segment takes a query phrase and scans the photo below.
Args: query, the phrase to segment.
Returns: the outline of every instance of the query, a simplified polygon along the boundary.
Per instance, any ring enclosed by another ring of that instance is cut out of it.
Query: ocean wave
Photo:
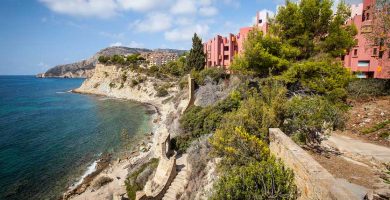
[[[68,93],[63,91],[59,91],[55,93],[57,94],[61,94]]]
[[[83,183],[84,179],[85,178],[89,175],[93,173],[94,172],[95,172],[97,164],[99,160],[97,160],[92,163],[92,164],[88,166],[86,171],[76,183],[72,184],[73,185],[69,188],[72,190],[78,186]]]

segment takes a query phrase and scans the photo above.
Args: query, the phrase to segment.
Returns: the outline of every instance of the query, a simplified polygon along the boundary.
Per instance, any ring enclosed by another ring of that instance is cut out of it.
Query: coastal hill
[[[68,64],[58,65],[50,69],[44,73],[37,74],[37,77],[42,78],[48,77],[71,78],[87,78],[92,76],[99,56],[123,55],[140,53],[149,52],[163,52],[176,53],[180,55],[184,53],[186,50],[166,49],[156,49],[154,50],[142,48],[132,48],[119,46],[117,47],[110,47],[102,49],[91,57],[87,59],[77,62]]]

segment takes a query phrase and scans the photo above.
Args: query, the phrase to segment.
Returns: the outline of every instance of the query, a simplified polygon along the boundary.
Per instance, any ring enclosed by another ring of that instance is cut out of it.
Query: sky
[[[237,33],[240,27],[251,26],[257,11],[274,13],[277,6],[283,4],[284,0],[1,0],[0,15],[0,75],[30,75],[44,72],[55,65],[71,63],[90,57],[101,49],[111,46],[122,46],[155,49],[160,48],[190,49],[192,36],[194,32],[198,33],[204,41],[217,34],[224,35],[230,32]],[[348,0],[357,2],[360,0]]]

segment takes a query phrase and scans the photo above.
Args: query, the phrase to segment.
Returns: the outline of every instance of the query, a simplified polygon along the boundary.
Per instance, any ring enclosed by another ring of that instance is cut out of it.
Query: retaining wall
[[[283,161],[285,165],[294,171],[295,177],[295,182],[300,192],[300,200],[351,200],[362,199],[361,195],[354,194],[351,190],[340,184],[331,174],[309,155],[306,151],[301,148],[279,129],[277,128],[269,128],[270,140],[270,149],[272,153]]]

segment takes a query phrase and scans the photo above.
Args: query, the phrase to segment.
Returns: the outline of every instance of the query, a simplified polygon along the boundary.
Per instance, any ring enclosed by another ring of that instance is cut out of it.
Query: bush
[[[112,81],[109,85],[109,86],[111,89],[116,87],[116,84],[113,82]]]
[[[98,61],[103,64],[106,64],[110,59],[110,57],[109,56],[105,56],[101,55],[103,56],[99,56]]]
[[[126,82],[127,80],[127,74],[125,73],[124,72],[121,76],[121,78],[122,82]]]
[[[210,78],[213,82],[218,83],[220,79],[225,79],[229,76],[223,71],[225,70],[218,68],[206,68],[199,72],[194,70],[192,72],[191,70],[191,75],[195,80],[196,84],[201,85],[205,85],[205,82],[206,78]]]
[[[284,132],[292,136],[295,141],[300,144],[309,144],[307,145],[317,144],[321,142],[323,134],[337,128],[343,128],[345,119],[345,112],[348,108],[342,104],[334,104],[325,98],[320,96],[314,96],[309,96],[305,97],[297,96],[290,99],[286,104],[285,119],[282,128]]]
[[[227,98],[219,102],[214,106],[208,106],[203,108],[197,106],[193,106],[187,111],[184,114],[180,119],[180,126],[184,133],[174,139],[174,145],[178,151],[184,152],[196,138],[212,133],[216,130],[220,123],[224,114],[232,111],[238,108],[240,103],[241,97],[238,91],[233,91]]]
[[[105,185],[108,184],[108,183],[113,181],[113,179],[109,177],[103,176],[99,178],[93,183],[92,187],[96,190]]]
[[[348,94],[350,97],[357,98],[373,97],[377,96],[381,96],[390,95],[390,80],[380,79],[355,79],[349,83],[348,88]]]
[[[342,94],[340,91],[345,89],[348,85],[351,78],[348,70],[339,64],[333,64],[326,62],[317,62],[308,61],[301,63],[296,63],[285,72],[282,74],[282,79],[288,83],[291,89],[293,85],[298,85],[304,88],[307,92],[323,95],[328,95],[332,93],[335,94],[334,90],[339,90],[335,93]],[[345,96],[341,96],[338,98],[345,98]],[[292,91],[293,93],[296,91]],[[345,94],[345,92],[342,93]]]
[[[216,183],[214,186],[214,192],[211,198],[217,200],[222,199],[226,200],[245,199],[297,199],[297,188],[294,182],[294,176],[292,171],[285,168],[281,162],[272,157],[264,161],[248,163],[247,165],[234,167],[225,172]]]
[[[159,160],[155,158],[154,158],[149,161],[149,162],[144,164],[141,166],[129,176],[127,178],[125,181],[126,188],[127,194],[130,200],[135,200],[137,191],[143,190],[144,187],[146,183],[158,166]]]
[[[169,94],[166,88],[164,87],[159,87],[158,89],[157,87],[157,92],[156,96],[159,97],[164,97],[168,95]]]
[[[133,87],[139,84],[139,83],[136,79],[132,79],[131,82],[131,87]]]
[[[241,166],[245,165],[250,162],[256,162],[266,160],[269,156],[270,153],[267,144],[265,142],[254,135],[247,132],[244,127],[235,127],[232,129],[218,129],[213,136],[210,141],[210,142],[213,147],[213,153],[218,156],[223,158],[223,163],[228,167],[233,165],[237,166]]]

